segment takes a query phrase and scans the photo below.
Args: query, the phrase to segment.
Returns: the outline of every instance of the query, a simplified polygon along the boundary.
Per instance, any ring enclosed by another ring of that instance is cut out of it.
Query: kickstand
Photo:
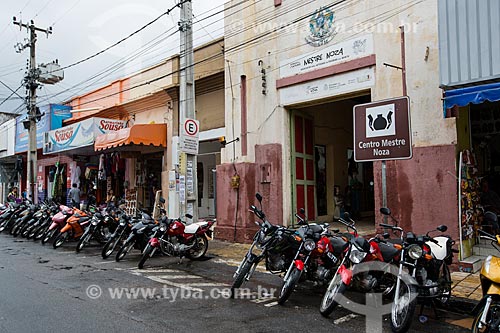
[[[183,260],[183,259],[182,255],[179,259],[179,260],[178,264],[182,264]]]

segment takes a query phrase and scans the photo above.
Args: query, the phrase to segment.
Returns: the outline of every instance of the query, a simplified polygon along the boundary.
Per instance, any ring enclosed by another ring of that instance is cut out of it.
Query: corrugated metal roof
[[[456,87],[468,85],[477,82],[500,80],[500,0],[438,0],[438,13],[441,86],[445,89],[449,87]]]

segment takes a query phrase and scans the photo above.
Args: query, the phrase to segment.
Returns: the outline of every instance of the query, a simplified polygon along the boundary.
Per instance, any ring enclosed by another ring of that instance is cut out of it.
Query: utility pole
[[[41,115],[36,106],[36,91],[39,86],[37,81],[38,77],[38,72],[36,64],[36,59],[35,46],[37,38],[36,32],[44,32],[47,36],[52,33],[52,28],[44,29],[36,27],[32,19],[29,24],[17,21],[15,16],[13,19],[13,23],[21,28],[26,28],[30,34],[30,38],[25,45],[19,44],[16,47],[18,53],[29,47],[30,51],[29,69],[25,79],[26,86],[29,92],[27,100],[28,118],[25,127],[27,127],[29,139],[27,157],[27,197],[31,200],[36,203],[38,198],[36,194],[37,157],[36,122]]]
[[[181,136],[187,119],[195,119],[195,98],[194,75],[194,62],[192,20],[192,4],[191,0],[185,0],[180,3],[181,12],[179,25],[180,31],[180,81],[179,104],[179,135]],[[193,214],[193,221],[198,221],[198,208],[197,159],[197,155],[190,153],[181,152],[180,165],[180,192],[184,191],[184,185],[181,181],[185,180],[185,192],[180,194],[180,212],[182,218],[186,214]]]

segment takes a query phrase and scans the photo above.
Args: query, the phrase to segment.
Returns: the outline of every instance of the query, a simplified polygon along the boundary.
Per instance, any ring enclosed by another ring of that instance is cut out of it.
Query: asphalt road
[[[180,264],[177,258],[156,257],[147,262],[145,270],[136,270],[139,252],[131,253],[127,260],[117,263],[112,259],[102,260],[98,246],[86,248],[78,255],[74,250],[76,243],[72,242],[55,251],[50,244],[44,246],[30,241],[14,239],[10,235],[0,234],[0,332],[176,332],[279,332],[295,330],[321,332],[365,332],[365,321],[363,316],[356,316],[344,309],[339,309],[328,319],[321,317],[318,311],[322,290],[310,285],[300,286],[284,306],[277,305],[271,289],[278,289],[280,285],[279,277],[257,272],[248,286],[252,292],[241,299],[228,299],[226,292],[231,282],[235,267],[225,264],[221,258],[208,255],[207,260],[196,262],[185,260]],[[435,320],[432,311],[426,310],[429,315],[429,321],[422,325],[415,317],[411,332],[466,332],[469,330],[443,322],[459,319],[463,316],[440,311],[440,320]],[[384,332],[389,332],[390,328],[386,317],[383,327]]]

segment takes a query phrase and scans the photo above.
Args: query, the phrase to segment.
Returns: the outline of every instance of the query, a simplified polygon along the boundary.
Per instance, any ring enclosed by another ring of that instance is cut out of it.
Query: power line
[[[111,45],[100,51],[92,55],[78,61],[69,65],[68,65],[61,68],[59,69],[62,70],[70,68],[94,58],[99,55],[120,44],[133,36],[137,34],[156,22],[157,21],[164,16],[170,14],[170,12],[185,2],[189,1],[191,0],[183,0],[183,1],[175,5],[154,19],[135,31]]]

